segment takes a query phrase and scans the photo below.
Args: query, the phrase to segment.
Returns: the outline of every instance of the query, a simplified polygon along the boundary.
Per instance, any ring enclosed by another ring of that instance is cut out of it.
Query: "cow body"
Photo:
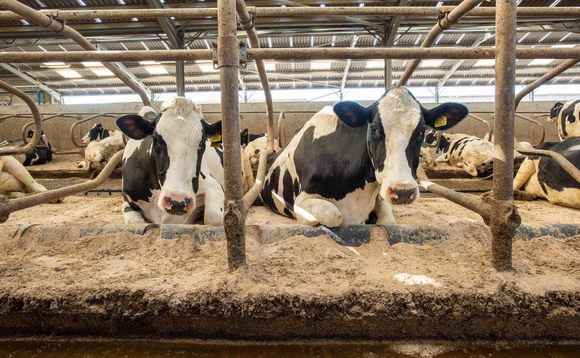
[[[580,184],[554,161],[551,157],[532,157],[530,156],[523,161],[514,179],[513,188],[517,193],[520,189],[526,193],[528,198],[543,198],[555,204],[580,209]],[[560,154],[578,168],[580,169],[580,137],[570,137],[561,142],[557,142],[543,143],[535,148],[539,149],[551,150]]]
[[[139,223],[146,222],[176,224],[193,223],[202,209],[206,225],[223,225],[224,185],[224,174],[221,147],[213,148],[207,138],[209,125],[204,119],[200,106],[183,97],[178,97],[163,104],[162,111],[153,122],[146,120],[140,115],[130,115],[121,117],[117,120],[117,124],[125,134],[131,138],[126,145],[122,162],[123,211],[126,223]],[[146,107],[140,113],[150,112],[152,108]]]
[[[447,162],[451,165],[462,168],[469,174],[474,177],[480,174],[488,174],[493,168],[493,153],[494,147],[493,143],[478,137],[464,134],[456,134],[438,133],[434,136],[428,135],[426,139],[426,143],[432,143],[435,136],[440,136],[436,146],[438,155],[434,162],[438,163]]]
[[[103,169],[106,164],[114,154],[125,147],[125,144],[123,138],[123,133],[120,131],[110,131],[114,134],[101,140],[90,141],[85,150],[85,159],[76,165],[88,171],[92,169]]]
[[[333,107],[326,107],[316,114],[299,129],[289,143],[277,154],[269,168],[261,195],[263,204],[275,212],[298,220],[300,224],[334,227],[365,223],[373,210],[377,214],[377,224],[395,223],[390,204],[409,204],[420,197],[415,177],[419,159],[419,154],[426,126],[444,129],[452,127],[467,115],[467,108],[461,104],[445,103],[431,110],[423,108],[405,87],[394,87],[370,107],[366,108],[354,102],[339,102]]]
[[[569,137],[580,136],[580,100],[572,100],[565,103],[557,102],[550,111],[550,117],[548,118],[548,122],[556,122],[558,127],[558,134],[561,141]]]
[[[13,155],[17,160],[25,166],[38,165],[45,164],[52,160],[52,153],[51,146],[48,140],[46,135],[42,131],[39,141],[35,147],[30,151],[26,153]],[[0,147],[5,146],[11,146],[20,147],[26,145],[22,139],[16,140],[6,140],[0,143]],[[30,130],[27,134],[27,138],[31,139],[33,137],[34,131]]]
[[[30,193],[35,193],[47,191],[45,187],[35,181],[31,175],[17,159],[11,156],[0,156],[0,194],[6,195],[13,198],[20,197]]]

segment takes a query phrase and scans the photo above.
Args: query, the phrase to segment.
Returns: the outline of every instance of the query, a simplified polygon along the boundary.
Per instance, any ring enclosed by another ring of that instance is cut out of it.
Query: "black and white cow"
[[[569,137],[580,136],[580,100],[571,100],[564,104],[560,102],[555,103],[555,104],[550,111],[550,117],[548,118],[548,122],[557,122],[558,134],[561,141]]]
[[[372,105],[366,108],[357,103],[348,101],[340,102],[332,107],[326,107],[316,114],[299,129],[291,140],[277,155],[268,170],[261,196],[264,205],[277,213],[297,219],[300,224],[334,227],[365,223],[373,210],[377,214],[377,224],[395,223],[390,204],[410,204],[420,196],[416,180],[416,170],[419,164],[419,154],[426,127],[447,129],[461,121],[469,111],[464,105],[455,103],[444,103],[433,109],[425,109],[405,87],[394,87]]]
[[[42,130],[39,141],[35,147],[30,151],[26,153],[13,155],[22,165],[27,166],[46,164],[47,162],[52,161],[52,148],[46,136]],[[21,138],[16,140],[6,140],[0,143],[0,147],[7,146],[13,146],[18,147],[24,145],[24,141]],[[27,137],[29,141],[33,137],[34,131],[30,129],[27,133]]]
[[[521,165],[514,179],[513,186],[515,193],[514,198],[525,198],[529,199],[542,198],[559,205],[580,209],[580,184],[571,176],[555,161],[551,158],[547,157],[537,157],[529,156]],[[573,164],[576,168],[580,169],[580,137],[570,137],[561,142],[547,142],[536,146],[536,149],[550,150],[560,154]],[[520,193],[520,189],[524,194]]]
[[[99,123],[97,123],[93,125],[93,126],[85,135],[81,140],[81,143],[86,144],[87,144],[94,141],[99,141],[110,136],[114,135],[115,131],[106,129]]]
[[[213,148],[207,138],[211,134],[211,127],[204,119],[200,106],[183,97],[177,97],[162,104],[161,111],[152,122],[145,119],[146,113],[153,111],[150,107],[144,108],[139,115],[126,115],[117,119],[117,125],[130,139],[126,144],[122,164],[123,213],[126,223],[138,223],[147,222],[176,224],[193,223],[198,213],[203,209],[203,224],[218,226],[223,224],[224,182],[223,158],[221,147]]]
[[[483,175],[490,174],[493,167],[493,154],[494,146],[491,142],[473,135],[461,134],[451,134],[433,131],[426,136],[425,143],[436,146],[436,156],[435,163],[442,163],[446,162],[450,165],[462,168],[469,174],[474,177],[483,174]]]

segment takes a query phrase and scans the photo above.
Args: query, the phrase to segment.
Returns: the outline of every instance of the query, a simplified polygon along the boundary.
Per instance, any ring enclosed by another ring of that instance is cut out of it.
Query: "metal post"
[[[515,235],[515,231],[522,221],[513,200],[513,190],[512,185],[514,174],[514,142],[515,97],[516,25],[516,0],[503,0],[497,3],[496,24],[496,74],[495,109],[494,128],[499,129],[495,131],[493,181],[493,198],[489,200],[491,205],[492,261],[494,268],[501,271],[510,270],[512,266],[512,240]]]
[[[245,251],[245,219],[246,213],[244,205],[241,164],[239,112],[238,82],[239,52],[239,42],[236,36],[236,0],[218,0],[218,65],[220,71],[221,104],[223,123],[224,161],[224,174],[227,179],[225,184],[224,223],[224,228],[227,240],[228,264],[231,272],[246,264]]]

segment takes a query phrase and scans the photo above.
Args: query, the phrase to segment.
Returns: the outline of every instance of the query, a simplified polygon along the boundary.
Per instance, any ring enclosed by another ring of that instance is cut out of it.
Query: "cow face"
[[[162,112],[152,121],[146,120],[140,115],[129,115],[121,117],[117,120],[117,125],[129,138],[142,141],[139,148],[146,151],[156,172],[150,175],[155,175],[160,189],[157,205],[167,213],[173,215],[184,215],[189,213],[196,207],[195,194],[198,190],[201,161],[206,145],[209,125],[203,118],[201,107],[185,97],[178,97],[163,104],[161,108]]]
[[[409,204],[418,198],[419,194],[416,178],[416,170],[419,164],[420,150],[426,127],[434,128],[439,130],[448,129],[458,123],[467,115],[468,111],[465,106],[455,103],[446,103],[432,109],[423,108],[405,87],[393,87],[383,97],[366,109],[355,102],[341,102],[335,105],[334,110],[337,115],[343,122],[352,127],[367,126],[367,150],[372,162],[376,179],[381,186],[379,194],[382,198],[396,204]]]
[[[98,124],[94,124],[93,126],[81,140],[81,143],[86,144],[87,144],[93,141],[97,141],[100,140],[109,136],[109,132],[107,129],[103,128],[101,124],[99,122]]]
[[[560,112],[560,111],[564,105],[562,102],[556,102],[550,111],[550,116],[547,120],[547,121],[552,123],[556,121]]]

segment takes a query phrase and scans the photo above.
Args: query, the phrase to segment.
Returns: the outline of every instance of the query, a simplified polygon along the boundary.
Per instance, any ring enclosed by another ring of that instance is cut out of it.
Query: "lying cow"
[[[207,136],[214,134],[212,126],[204,120],[200,106],[183,97],[177,97],[162,104],[161,111],[152,122],[142,117],[144,113],[154,111],[149,107],[144,108],[139,115],[126,115],[117,119],[117,126],[131,139],[127,142],[122,162],[122,178],[123,212],[126,223],[141,223],[145,222],[179,224],[194,223],[203,208],[203,224],[218,226],[223,224],[224,204],[224,185],[223,152],[220,146],[216,148],[211,146]]]
[[[366,108],[357,103],[348,101],[340,102],[332,107],[326,107],[316,114],[299,129],[288,144],[279,152],[268,170],[261,196],[263,204],[275,212],[298,220],[300,224],[334,227],[365,223],[374,209],[378,224],[394,223],[391,204],[410,204],[420,196],[416,180],[416,170],[419,164],[419,154],[426,127],[442,129],[450,128],[462,120],[469,112],[463,104],[445,103],[433,109],[423,108],[405,87],[394,87],[372,105]]]
[[[52,148],[46,136],[42,130],[40,140],[35,147],[30,151],[26,153],[22,154],[18,154],[14,155],[17,160],[25,166],[38,165],[45,164],[48,162],[52,161]],[[26,145],[22,139],[18,139],[16,140],[5,140],[0,143],[0,147],[11,146],[20,147]],[[30,142],[34,134],[34,130],[29,130],[27,133],[27,137]]]
[[[267,149],[267,141],[268,139],[266,135],[262,135],[250,141],[245,147],[242,153],[249,163],[253,171],[257,171],[257,169],[261,152]],[[281,149],[276,138],[274,141],[271,155],[273,155]]]
[[[529,199],[543,198],[555,204],[580,209],[580,184],[550,157],[537,157],[529,156],[521,165],[514,179],[513,185],[514,193],[514,197],[518,199]],[[576,168],[580,169],[580,137],[570,137],[561,142],[548,142],[540,144],[536,149],[550,150],[560,154],[573,164]]]
[[[572,100],[565,103],[557,102],[550,111],[550,117],[548,118],[548,122],[556,122],[558,127],[558,134],[561,141],[569,137],[580,136],[580,100]]]
[[[90,171],[94,169],[98,170],[103,169],[106,164],[114,154],[125,147],[122,131],[113,131],[113,135],[105,137],[104,139],[97,141],[90,141],[85,150],[85,159],[77,164],[77,167],[82,168],[87,171]]]
[[[100,123],[96,123],[85,135],[81,140],[81,144],[87,144],[91,142],[98,141],[114,135],[116,131],[106,129]]]
[[[0,156],[0,194],[13,198],[21,197],[27,194],[48,191],[45,187],[35,181],[33,178],[23,165],[18,160],[11,156]]]
[[[432,132],[427,135],[425,139],[425,143],[433,145],[435,143],[437,157],[434,163],[441,163],[446,162],[453,166],[461,167],[469,174],[474,177],[483,174],[489,174],[493,167],[493,152],[494,146],[491,142],[475,136],[463,134],[450,134],[438,132]]]

